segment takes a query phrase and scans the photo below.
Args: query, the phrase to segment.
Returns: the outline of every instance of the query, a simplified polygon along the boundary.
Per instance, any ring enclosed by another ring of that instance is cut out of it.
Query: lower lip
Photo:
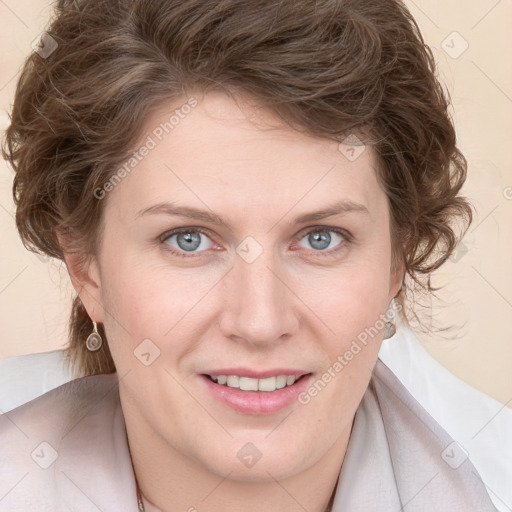
[[[214,382],[208,377],[204,375],[199,376],[205,383],[211,393],[218,399],[238,412],[254,415],[267,415],[275,413],[289,406],[293,403],[298,400],[298,395],[306,389],[312,377],[312,373],[304,376],[292,385],[271,392],[263,391],[244,391],[237,388],[232,388],[226,385],[220,385]]]

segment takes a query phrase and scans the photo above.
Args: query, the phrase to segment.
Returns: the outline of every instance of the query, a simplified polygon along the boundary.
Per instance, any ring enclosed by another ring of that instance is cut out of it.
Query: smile
[[[236,375],[230,375],[220,374],[216,375],[202,374],[201,377],[213,397],[238,412],[254,415],[263,415],[275,413],[297,402],[297,397],[307,386],[314,374],[307,374],[287,375],[281,374],[274,376],[259,378]]]
[[[208,376],[213,382],[233,388],[237,388],[246,391],[261,391],[270,392],[290,386],[291,386],[303,376],[285,375],[281,375],[260,379],[248,377],[232,375],[219,375],[217,376]]]

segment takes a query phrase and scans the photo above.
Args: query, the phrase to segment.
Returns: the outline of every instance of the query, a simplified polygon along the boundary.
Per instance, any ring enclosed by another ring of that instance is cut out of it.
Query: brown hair
[[[395,261],[403,263],[410,284],[431,292],[430,273],[446,261],[473,217],[470,205],[458,194],[466,178],[467,161],[456,146],[455,131],[448,113],[449,99],[435,75],[435,61],[408,9],[399,0],[207,0],[77,0],[60,3],[45,36],[55,47],[51,54],[35,52],[27,58],[18,82],[10,126],[7,130],[2,152],[16,171],[12,192],[17,206],[16,224],[25,246],[63,260],[63,251],[56,233],[67,233],[79,254],[94,254],[103,204],[92,192],[104,184],[135,147],[145,119],[162,101],[185,96],[190,91],[223,90],[229,94],[237,90],[247,92],[263,107],[269,109],[294,129],[341,142],[348,133],[367,133],[379,161],[378,174],[389,198]],[[69,355],[81,375],[116,371],[106,342],[96,354],[83,347],[93,325],[78,297],[71,314]],[[402,301],[409,286],[405,284],[396,300]]]

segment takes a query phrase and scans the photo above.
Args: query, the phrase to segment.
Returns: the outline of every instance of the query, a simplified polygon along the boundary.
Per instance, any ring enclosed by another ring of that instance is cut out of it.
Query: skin
[[[241,95],[237,102],[222,92],[194,95],[199,103],[105,198],[99,250],[84,267],[71,254],[66,258],[71,278],[91,318],[104,325],[120,382],[120,395],[135,472],[147,502],[146,509],[205,511],[324,511],[333,493],[346,450],[354,415],[368,384],[383,336],[379,333],[305,406],[297,401],[285,409],[271,415],[253,415],[236,412],[212,396],[198,375],[209,369],[243,366],[259,370],[281,367],[306,369],[318,379],[366,328],[374,325],[401,287],[402,269],[392,267],[388,200],[377,179],[373,151],[369,147],[354,161],[349,161],[334,142],[297,133]],[[229,223],[230,227],[161,213],[138,213],[161,202],[172,202],[216,213]],[[299,215],[317,211],[342,199],[363,205],[368,211],[352,211],[299,225],[294,222]],[[162,237],[168,230],[184,227],[202,228],[201,245],[189,258],[172,253],[188,254],[176,237]],[[147,120],[144,139],[186,99],[166,103]],[[146,367],[133,352],[147,338],[159,348],[161,355]],[[235,250],[250,235],[264,251],[249,264]],[[242,464],[236,453],[250,441],[263,456],[250,468]],[[330,231],[330,246],[318,249],[310,235],[327,228],[345,230],[347,236]]]

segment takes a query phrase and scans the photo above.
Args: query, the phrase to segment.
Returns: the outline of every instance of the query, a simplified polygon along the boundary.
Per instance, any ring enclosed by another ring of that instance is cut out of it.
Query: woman
[[[28,58],[18,85],[3,153],[15,169],[16,223],[26,246],[64,260],[77,293],[71,317],[69,356],[79,378],[1,417],[1,510],[291,511],[496,510],[469,459],[456,467],[445,460],[460,457],[454,442],[411,396],[377,356],[382,339],[393,335],[395,322],[412,306],[408,291],[430,290],[429,275],[447,260],[471,219],[471,207],[459,194],[466,175],[466,160],[457,148],[447,100],[435,76],[434,60],[408,10],[397,0],[305,1],[97,0],[62,2],[39,50]]]

